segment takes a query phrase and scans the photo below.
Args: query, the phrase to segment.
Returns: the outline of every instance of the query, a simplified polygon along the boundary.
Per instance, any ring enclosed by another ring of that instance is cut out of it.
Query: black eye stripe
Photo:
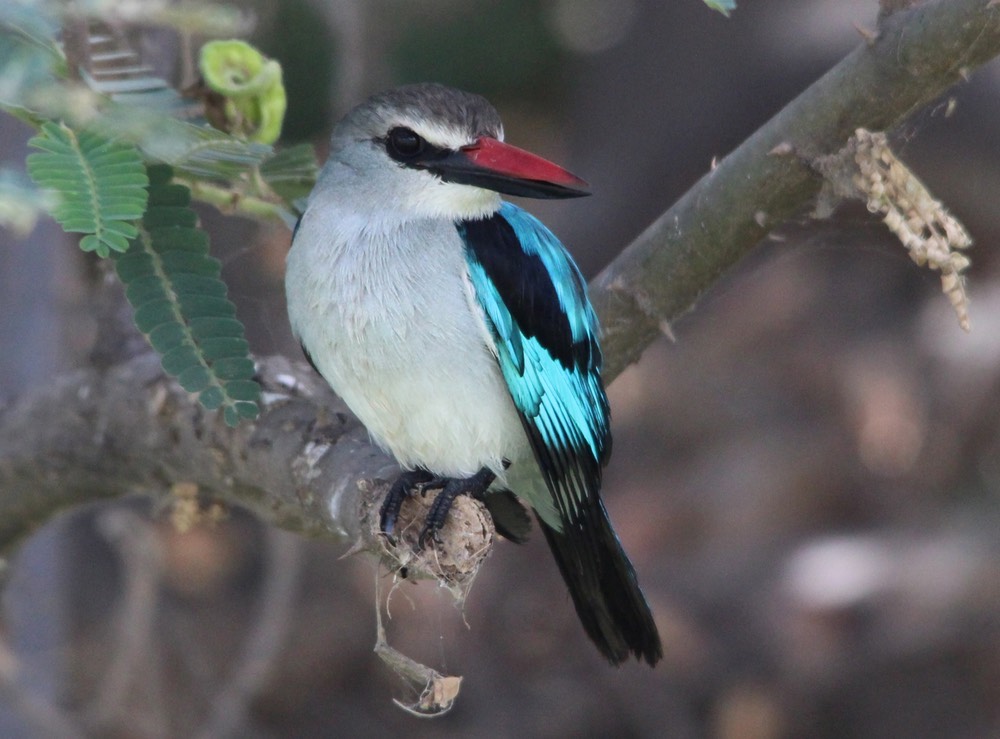
[[[454,153],[448,148],[432,144],[411,129],[401,126],[390,128],[384,137],[377,137],[372,140],[376,145],[384,148],[389,157],[403,166],[434,170],[435,163]]]

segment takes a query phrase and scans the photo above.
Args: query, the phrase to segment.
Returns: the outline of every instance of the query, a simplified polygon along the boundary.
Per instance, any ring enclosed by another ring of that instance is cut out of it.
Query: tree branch
[[[874,131],[889,130],[1000,52],[1000,5],[993,0],[939,0],[885,17],[876,39],[862,44],[720,162],[650,226],[592,282],[590,295],[602,323],[606,381],[610,382],[663,331],[667,323],[690,309],[700,295],[727,269],[748,253],[766,234],[811,203],[823,181],[811,164],[814,158],[839,151],[859,126]]]
[[[62,507],[139,491],[161,496],[177,482],[194,483],[207,496],[239,502],[275,525],[310,535],[338,536],[356,540],[360,535],[358,481],[393,475],[396,465],[369,442],[367,433],[310,367],[278,357],[260,361],[258,369],[265,392],[263,413],[258,422],[228,429],[215,412],[206,412],[195,399],[162,373],[158,360],[151,352],[102,372],[89,369],[67,374],[52,385],[30,393],[0,415],[0,548],[6,548]]]
[[[29,395],[0,414],[0,547],[7,547],[62,507],[143,489],[159,495],[177,482],[194,482],[207,495],[238,501],[275,525],[307,534],[340,537],[377,552],[379,544],[361,520],[383,491],[361,481],[394,477],[394,463],[369,443],[366,432],[310,370],[280,358],[262,360],[259,370],[266,389],[263,414],[257,422],[230,429],[163,376],[154,357],[144,356],[105,371],[81,370]],[[704,290],[769,231],[812,201],[822,182],[809,162],[839,149],[857,127],[888,129],[1000,51],[1000,8],[994,0],[938,0],[887,17],[877,39],[858,48],[719,164],[629,246],[593,283],[591,295],[604,326],[608,382],[639,357],[666,322],[687,310]]]

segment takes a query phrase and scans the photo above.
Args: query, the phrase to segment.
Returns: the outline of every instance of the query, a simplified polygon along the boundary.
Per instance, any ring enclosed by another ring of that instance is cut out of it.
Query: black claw
[[[456,478],[448,480],[433,502],[426,518],[424,527],[418,539],[418,547],[423,549],[429,537],[434,537],[444,524],[456,497],[463,494],[469,495],[481,500],[486,491],[495,479],[495,474],[487,468],[483,468],[470,478]]]
[[[445,522],[455,499],[462,492],[459,484],[466,481],[457,479],[449,482],[434,499],[426,517],[424,526],[418,539],[418,547],[423,550],[429,536],[435,536]]]
[[[404,500],[411,495],[419,485],[426,484],[436,477],[426,470],[420,469],[403,472],[391,487],[380,509],[380,528],[382,532],[391,537],[397,519]]]
[[[418,493],[422,496],[425,495],[428,490],[441,490],[450,482],[451,478],[449,478],[433,475],[428,480],[418,483],[413,486],[413,492]]]

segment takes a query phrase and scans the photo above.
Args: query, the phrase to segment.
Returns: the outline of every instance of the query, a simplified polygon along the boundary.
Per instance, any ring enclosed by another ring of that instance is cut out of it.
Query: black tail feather
[[[662,646],[652,614],[639,586],[634,569],[615,533],[602,503],[597,501],[582,521],[565,523],[563,532],[556,531],[539,518],[539,523],[570,592],[577,613],[587,634],[606,658],[618,666],[633,655],[653,666],[662,658]]]
[[[517,544],[522,544],[527,542],[531,527],[531,519],[527,510],[511,491],[506,489],[488,492],[482,499],[493,519],[495,527],[498,533]]]

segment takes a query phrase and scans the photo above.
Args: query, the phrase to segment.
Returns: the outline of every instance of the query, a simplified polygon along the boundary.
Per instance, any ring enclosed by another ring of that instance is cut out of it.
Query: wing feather
[[[610,410],[600,375],[602,359],[597,339],[599,329],[596,316],[587,298],[585,282],[575,264],[555,236],[536,218],[508,202],[491,218],[460,223],[458,227],[466,247],[470,280],[494,341],[500,367],[561,520],[550,520],[552,505],[535,505],[549,525],[559,530],[598,504],[602,469],[610,453]]]

